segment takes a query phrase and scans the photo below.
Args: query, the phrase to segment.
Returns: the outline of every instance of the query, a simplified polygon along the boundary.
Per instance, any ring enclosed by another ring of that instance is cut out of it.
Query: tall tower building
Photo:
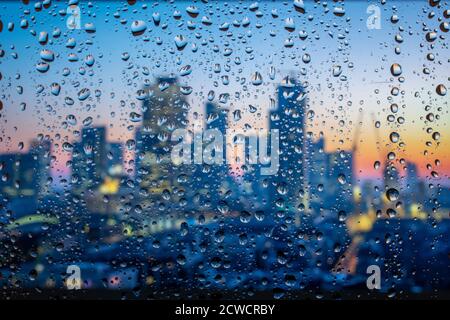
[[[107,144],[106,148],[107,154],[107,172],[109,176],[120,176],[124,174],[124,169],[123,160],[124,162],[123,153],[123,148],[121,143],[116,143],[112,142]]]
[[[143,123],[136,133],[136,178],[141,188],[141,194],[145,194],[144,207],[151,207],[155,205],[168,209],[178,203],[179,198],[184,198],[186,190],[180,187],[185,186],[189,179],[183,179],[181,175],[189,175],[190,168],[184,165],[176,166],[171,162],[171,154],[172,146],[178,142],[171,142],[171,133],[177,129],[185,129],[188,123],[187,112],[189,107],[181,88],[176,78],[170,77],[159,77],[153,85],[145,89],[147,96],[143,104]]]
[[[203,128],[205,129],[203,139],[203,151],[209,143],[214,143],[212,136],[208,136],[206,130],[210,130],[214,129],[220,132],[223,138],[223,141],[218,141],[217,146],[214,150],[214,153],[222,154],[223,164],[208,164],[204,163],[195,165],[195,173],[192,177],[194,190],[203,203],[209,204],[209,207],[215,208],[218,206],[218,202],[221,200],[222,188],[228,177],[228,168],[226,162],[226,133],[228,125],[228,110],[219,108],[217,105],[211,102],[207,102],[205,106],[205,111]]]
[[[305,172],[307,179],[308,186],[307,187],[308,201],[310,209],[315,215],[318,215],[325,204],[330,170],[329,156],[325,151],[325,142],[323,136],[319,140],[315,141],[311,138],[307,138],[305,149],[306,158]]]
[[[396,189],[400,192],[400,179],[399,174],[397,169],[393,163],[389,161],[386,161],[383,173],[384,182],[384,186],[386,190],[392,188]]]
[[[228,115],[228,110],[219,108],[217,105],[211,102],[207,102],[205,106],[205,125],[206,129],[217,129],[225,135],[227,127]]]
[[[43,195],[47,194],[49,190],[48,185],[48,181],[51,176],[50,170],[51,164],[51,145],[50,141],[46,139],[41,141],[36,140],[32,141],[31,146],[30,152],[32,156],[35,163],[36,172],[35,173],[35,190],[38,195]]]
[[[341,211],[352,212],[354,208],[353,205],[353,153],[350,151],[346,151],[341,150],[329,154],[329,166],[330,170],[329,175],[329,182],[327,187],[328,203],[332,205],[335,210]]]
[[[410,213],[413,205],[417,205],[423,208],[426,200],[428,196],[426,187],[424,181],[420,178],[417,166],[415,163],[409,162],[406,165],[406,185],[404,195],[406,198],[407,208]]]
[[[302,204],[304,200],[301,195],[304,194],[304,125],[306,102],[306,98],[304,89],[298,81],[287,76],[277,90],[278,102],[278,109],[270,113],[270,122],[269,129],[279,129],[280,146],[279,155],[279,169],[277,174],[271,177],[272,185],[270,192],[272,198],[271,203],[273,203],[275,210],[291,209],[296,211],[296,207]]]
[[[77,193],[83,192],[89,189],[93,189],[98,187],[107,173],[106,129],[105,127],[94,127],[90,128],[83,128],[81,135],[81,141],[75,143],[74,148],[72,164],[72,175],[74,183],[74,191]]]

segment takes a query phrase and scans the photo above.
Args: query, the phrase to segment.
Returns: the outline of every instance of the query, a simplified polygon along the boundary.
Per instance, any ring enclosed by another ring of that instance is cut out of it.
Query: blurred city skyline
[[[211,89],[216,92],[216,101],[221,93],[229,93],[230,99],[222,105],[232,111],[241,110],[241,121],[230,121],[230,128],[241,130],[247,125],[257,129],[268,125],[268,113],[273,109],[276,98],[276,87],[286,75],[292,74],[307,86],[309,116],[306,128],[317,138],[323,132],[327,151],[350,150],[357,144],[355,176],[359,179],[380,178],[382,174],[373,168],[375,161],[384,162],[387,150],[395,150],[398,157],[417,163],[421,177],[431,176],[427,164],[440,160],[441,166],[432,170],[439,172],[439,182],[447,185],[449,172],[447,96],[441,97],[429,89],[446,80],[445,67],[440,66],[448,48],[445,44],[435,44],[432,51],[436,59],[427,64],[433,77],[426,79],[430,86],[423,86],[426,77],[418,67],[418,61],[424,61],[429,50],[419,22],[411,19],[417,8],[417,3],[399,1],[380,5],[382,25],[380,30],[367,29],[367,3],[360,1],[345,2],[345,17],[334,16],[331,3],[329,12],[325,12],[324,7],[305,1],[306,15],[298,15],[291,5],[261,1],[257,10],[263,14],[254,18],[255,12],[248,10],[248,4],[231,2],[225,7],[197,3],[201,15],[195,20],[184,13],[189,2],[162,3],[144,8],[139,1],[130,11],[125,3],[97,2],[91,6],[81,0],[81,24],[94,23],[96,33],[89,33],[84,30],[67,30],[65,18],[55,9],[56,16],[48,16],[45,11],[34,12],[40,23],[25,29],[19,28],[21,16],[13,13],[24,12],[25,6],[18,2],[3,2],[2,50],[6,53],[2,60],[4,78],[0,83],[6,95],[2,99],[2,140],[0,147],[2,153],[27,150],[30,142],[39,134],[51,135],[55,158],[53,176],[66,178],[70,174],[66,166],[70,156],[61,149],[64,142],[75,143],[74,131],[80,131],[82,119],[92,117],[92,126],[107,126],[108,140],[124,143],[133,137],[136,125],[130,118],[131,111],[142,115],[136,93],[146,81],[154,82],[155,75],[179,75],[179,68],[191,65],[192,73],[179,80],[192,87],[192,93],[187,96],[191,107],[189,112],[192,125],[198,125],[195,114],[200,114]],[[390,104],[392,87],[397,87],[405,92],[399,103],[399,115],[406,120],[400,128],[388,122],[384,115]],[[433,122],[433,130],[440,133],[440,140],[427,147],[425,143],[432,140],[427,131],[425,104],[443,108],[439,120]],[[36,71],[35,65],[42,49],[50,49],[57,55],[48,72],[42,74]],[[54,32],[44,26],[43,21],[62,31],[61,37],[53,39],[41,46],[29,30]],[[89,84],[92,94],[87,100],[70,105],[60,104],[66,96],[75,99],[82,83]],[[80,61],[71,63],[72,84],[63,84],[67,54],[76,52]],[[133,36],[129,25],[138,18],[146,22],[148,27],[145,35]],[[401,83],[388,71],[393,62],[401,64],[405,81]],[[173,39],[179,33],[188,39],[188,46],[181,52],[176,51]],[[189,23],[209,14],[213,17],[211,26],[198,22],[194,30],[189,29]],[[389,143],[389,134],[396,130],[405,144],[401,147]],[[262,73],[263,85],[252,86],[251,77],[256,71]],[[54,81],[62,86],[61,94],[54,97],[49,92]],[[285,30],[285,17],[293,17],[295,32]],[[240,20],[250,18],[250,27],[233,25],[233,20]],[[112,31],[118,43],[131,43],[126,49],[108,40]],[[160,13],[161,23],[158,27],[151,21],[153,12]],[[77,39],[75,49],[66,48],[66,41],[72,37]],[[91,54],[95,60],[93,67],[87,67],[84,60]],[[401,27],[405,28],[400,41],[391,40]],[[342,72],[338,78],[332,76],[334,66],[340,66]],[[77,124],[68,124],[66,117],[76,114]],[[295,39],[293,48],[285,48],[285,41],[290,38]],[[16,23],[13,33],[6,30],[8,22]],[[176,9],[182,13],[180,21],[171,16]],[[230,57],[224,56],[225,47],[234,50]],[[45,86],[44,92],[36,94],[37,85]],[[219,30],[220,25],[230,23],[227,31]],[[270,67],[275,68],[275,79],[270,79]],[[360,122],[359,141],[353,141]],[[399,22],[391,23],[391,15],[398,15]],[[401,48],[401,54],[394,54],[394,44]],[[299,39],[299,32],[306,32],[306,40]],[[223,75],[229,75],[229,84],[224,84]],[[62,11],[66,8],[64,3],[55,3]],[[221,72],[215,73],[215,64],[220,64]],[[305,54],[312,60],[306,63],[302,61]],[[249,112],[249,104],[256,108],[256,113]],[[277,9],[278,17],[273,18],[272,9]],[[101,91],[101,95],[94,96],[95,87]],[[192,44],[197,44],[198,51],[192,52]],[[380,129],[375,128],[374,121],[380,121]],[[80,66],[88,72],[80,75]],[[31,82],[23,82],[31,74]],[[234,60],[240,56],[240,65]],[[18,58],[13,54],[20,50]]]

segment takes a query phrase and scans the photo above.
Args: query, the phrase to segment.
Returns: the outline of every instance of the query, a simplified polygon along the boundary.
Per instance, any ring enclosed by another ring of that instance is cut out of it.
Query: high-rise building
[[[223,163],[209,164],[204,163],[195,165],[195,169],[196,173],[192,177],[194,181],[193,188],[196,192],[203,195],[213,208],[217,207],[218,203],[221,199],[222,191],[223,187],[228,175],[228,167],[226,163],[226,157],[227,157],[225,145],[226,145],[226,135],[228,124],[228,110],[219,108],[216,104],[209,102],[205,104],[205,122],[203,127],[207,130],[216,130],[220,132],[223,139],[223,141],[213,141],[213,136],[208,136],[207,131],[204,132],[203,140],[204,140],[203,150],[208,144],[217,142],[216,148],[214,148],[214,153],[218,152],[222,154]]]
[[[323,136],[318,141],[313,141],[311,137],[306,140],[306,163],[307,189],[309,209],[315,215],[320,214],[320,212],[324,206],[327,198],[329,176],[330,172],[329,156],[325,151],[325,142]]]
[[[7,154],[2,154],[0,157],[0,166],[2,175],[1,178],[1,193],[6,196],[14,198],[24,196],[35,196],[36,194],[34,175],[35,175],[35,165],[33,157],[30,153],[24,153],[20,154],[12,153]]]
[[[96,188],[100,185],[107,173],[106,133],[106,127],[93,127],[91,128],[83,128],[81,135],[81,141],[74,144],[72,164],[72,170],[73,190],[77,193],[88,190],[88,189],[92,190]]]
[[[228,126],[228,110],[220,108],[215,104],[211,102],[207,102],[205,106],[205,125],[206,129],[218,129],[224,136]]]
[[[420,179],[419,177],[417,165],[409,161],[406,165],[406,188],[408,189],[408,193],[412,195],[417,196]]]
[[[35,174],[35,189],[39,195],[44,195],[48,193],[50,185],[49,180],[51,177],[50,169],[51,171],[51,145],[50,140],[46,139],[41,141],[37,140],[32,141],[30,152],[35,162],[36,173]]]
[[[405,167],[406,171],[406,183],[404,195],[406,196],[407,208],[409,214],[413,204],[423,208],[428,195],[427,192],[424,181],[420,178],[418,170],[417,165],[411,162],[408,162]]]
[[[12,153],[0,155],[0,192],[10,197],[36,197],[45,195],[47,191],[47,186],[50,175],[50,141],[44,141],[40,142],[32,141],[30,150],[26,153]]]
[[[383,176],[384,186],[386,190],[392,188],[394,188],[398,190],[400,189],[400,183],[398,171],[394,164],[392,162],[388,161],[389,162],[386,162],[384,167]]]
[[[308,208],[314,216],[322,215],[323,209],[333,213],[336,211],[351,211],[353,208],[353,157],[352,152],[347,151],[325,152],[325,145],[324,138],[322,137],[315,142],[310,139],[306,140],[306,172],[307,182]]]
[[[274,206],[275,210],[294,208],[302,204],[305,200],[302,196],[304,192],[304,125],[306,102],[306,98],[304,89],[298,81],[287,76],[277,89],[278,101],[278,109],[270,113],[270,129],[279,129],[279,169],[277,174],[271,177],[272,184],[270,192],[272,198],[271,202]]]
[[[171,161],[171,149],[176,142],[171,141],[171,133],[177,129],[185,129],[188,123],[187,116],[188,104],[176,78],[170,77],[161,77],[151,86],[144,89],[147,95],[143,105],[143,123],[136,133],[136,179],[141,188],[141,194],[145,195],[143,202],[144,207],[156,206],[167,209],[175,205],[186,196],[186,189],[179,187],[185,186],[189,179],[185,179],[183,175],[189,175],[191,168],[184,165],[176,166]]]
[[[123,148],[121,143],[108,143],[106,147],[107,157],[107,174],[112,177],[117,176],[121,176],[124,172],[123,173],[124,169],[123,160],[124,162],[123,153]]]
[[[350,151],[345,151],[341,150],[329,154],[329,181],[327,185],[328,203],[333,205],[333,209],[340,211],[353,212],[353,153]]]

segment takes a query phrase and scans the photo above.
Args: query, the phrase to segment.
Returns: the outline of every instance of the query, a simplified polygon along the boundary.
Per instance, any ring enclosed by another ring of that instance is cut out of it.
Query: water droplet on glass
[[[400,136],[397,132],[394,132],[390,133],[390,141],[393,143],[397,143],[399,140]]]
[[[85,88],[81,90],[78,93],[78,99],[81,101],[83,101],[87,99],[90,95],[90,90],[87,88]]]
[[[393,202],[394,201],[398,200],[399,196],[399,193],[397,189],[393,188],[389,188],[386,192],[386,196],[388,200]]]
[[[397,76],[401,75],[402,71],[402,70],[401,66],[397,63],[393,63],[395,64],[392,64],[390,69],[391,73],[393,76]]]
[[[142,35],[146,31],[147,27],[146,23],[144,21],[140,20],[134,20],[131,25],[131,29],[133,36],[138,36]]]
[[[441,96],[445,96],[447,92],[447,88],[443,84],[439,84],[436,88],[436,93]]]
[[[44,73],[48,71],[50,66],[49,65],[48,63],[44,62],[40,62],[36,64],[36,70],[42,73]]]
[[[54,55],[53,51],[52,51],[48,49],[43,49],[40,53],[40,55],[41,59],[45,61],[50,62],[54,60]]]
[[[179,35],[174,38],[174,39],[176,46],[179,51],[183,50],[187,44],[187,42],[183,36],[181,35]]]
[[[258,72],[256,72],[252,75],[251,80],[252,84],[256,86],[258,86],[262,84],[263,82],[262,75]]]

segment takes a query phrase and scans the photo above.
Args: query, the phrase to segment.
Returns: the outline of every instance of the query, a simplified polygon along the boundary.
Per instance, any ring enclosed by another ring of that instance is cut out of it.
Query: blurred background
[[[1,298],[47,298],[58,293],[109,298],[277,298],[446,298],[450,284],[450,220],[448,76],[448,39],[450,9],[446,1],[177,1],[3,1],[0,5],[0,286]],[[191,153],[204,150],[212,138],[203,133],[212,128],[224,135],[214,151],[223,154],[223,164],[189,163],[174,165],[170,155],[178,140],[171,139],[175,129],[185,129],[203,140],[203,145],[189,144]],[[262,175],[261,148],[280,161],[276,174]],[[368,266],[380,267],[380,289],[367,288]],[[266,149],[258,133],[279,131],[279,148],[273,149],[269,134]],[[258,140],[260,162],[254,163],[250,141]],[[73,265],[81,272],[74,279]]]

